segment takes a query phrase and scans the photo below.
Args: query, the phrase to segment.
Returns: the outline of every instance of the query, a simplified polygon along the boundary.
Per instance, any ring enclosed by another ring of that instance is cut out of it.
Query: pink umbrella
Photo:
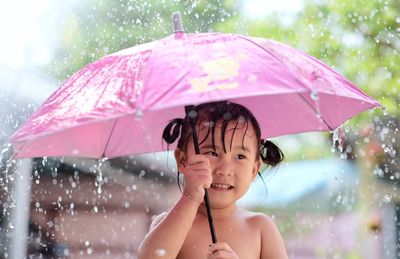
[[[213,33],[184,34],[178,22],[174,35],[152,42],[128,48],[102,58],[83,68],[62,84],[11,138],[16,158],[48,156],[107,157],[115,157],[163,150],[161,138],[163,129],[170,119],[184,116],[183,106],[219,100],[227,100],[239,103],[249,108],[259,121],[264,138],[301,132],[333,130],[359,112],[378,106],[378,102],[366,94],[342,76],[321,62],[303,52],[276,41],[233,34]]]
[[[233,34],[211,33],[189,34],[178,32],[172,36],[156,41],[129,48],[104,57],[83,68],[61,85],[11,138],[16,158],[47,156],[115,157],[163,150],[161,138],[163,128],[171,118],[184,116],[183,106],[218,100],[230,100],[244,105],[252,111],[260,122],[263,138],[302,132],[332,130],[359,112],[381,105],[377,101],[366,94],[342,76],[321,62],[305,53],[276,41]]]

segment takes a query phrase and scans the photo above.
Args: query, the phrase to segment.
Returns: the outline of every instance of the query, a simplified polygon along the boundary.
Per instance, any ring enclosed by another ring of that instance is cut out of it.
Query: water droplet
[[[94,250],[92,249],[94,248],[91,247],[87,248],[86,252],[87,250],[87,254],[92,254]]]
[[[47,157],[43,157],[42,162],[42,166],[45,166],[47,162]]]
[[[196,118],[197,116],[197,112],[192,110],[192,112],[191,110],[188,114],[189,118]]]
[[[387,108],[385,106],[381,106],[382,111],[384,116],[387,116],[388,114]]]
[[[166,254],[166,250],[164,249],[157,249],[155,252],[156,255],[159,256],[164,256]]]
[[[254,82],[257,81],[257,76],[253,74],[250,74],[248,77],[248,81],[250,82]]]
[[[341,198],[341,194],[338,194],[337,198],[336,196],[336,202],[339,203],[340,202],[342,197]]]
[[[228,113],[223,114],[223,119],[228,121],[229,120],[232,118],[232,114],[230,112],[226,112]]]
[[[64,252],[63,252],[65,256],[68,256],[69,254],[69,250],[67,249],[65,249]]]
[[[311,99],[314,99],[312,100],[317,101],[319,99],[318,94],[319,93],[315,90],[312,90],[310,94]]]
[[[141,120],[143,116],[143,112],[139,109],[138,108],[135,112],[135,119],[140,120]]]
[[[384,202],[386,203],[390,203],[392,198],[392,196],[390,195],[385,195],[384,198]]]

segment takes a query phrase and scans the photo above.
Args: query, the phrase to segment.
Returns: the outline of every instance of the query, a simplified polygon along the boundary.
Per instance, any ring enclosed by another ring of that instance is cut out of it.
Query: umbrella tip
[[[172,16],[173,20],[173,32],[175,33],[184,32],[184,30],[182,20],[180,13],[181,12],[174,12]]]

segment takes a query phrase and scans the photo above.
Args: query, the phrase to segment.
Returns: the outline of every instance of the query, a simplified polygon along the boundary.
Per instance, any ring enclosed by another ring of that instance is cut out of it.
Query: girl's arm
[[[259,215],[259,220],[261,227],[261,259],[287,259],[288,257],[282,237],[274,222],[266,215]]]
[[[195,217],[199,204],[183,195],[180,199],[170,211],[164,217],[159,223],[154,226],[146,236],[139,248],[138,257],[139,259],[164,258],[176,258],[191,227]]]
[[[182,157],[182,153],[178,151],[175,155],[178,162],[178,170],[184,174],[185,181],[183,195],[179,200],[163,219],[151,229],[139,247],[138,255],[138,259],[167,258],[175,259],[177,256],[191,228],[196,216],[198,208],[202,201],[204,196],[204,188],[209,188],[212,181],[211,169],[207,156],[201,155],[194,155],[188,159]]]

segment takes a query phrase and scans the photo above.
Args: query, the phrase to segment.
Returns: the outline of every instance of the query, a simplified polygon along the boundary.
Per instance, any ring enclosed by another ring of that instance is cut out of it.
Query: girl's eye
[[[204,153],[211,156],[216,156],[217,158],[218,154],[214,151],[208,151]]]
[[[242,154],[238,154],[237,157],[237,159],[241,160],[242,159],[246,159],[246,156]]]

